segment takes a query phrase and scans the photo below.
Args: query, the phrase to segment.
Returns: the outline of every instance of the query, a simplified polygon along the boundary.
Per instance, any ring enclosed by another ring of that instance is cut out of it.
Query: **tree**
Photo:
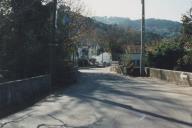
[[[183,56],[185,52],[185,50],[181,47],[179,43],[171,42],[165,42],[163,43],[156,49],[154,53],[149,52],[148,55],[148,59],[149,65],[150,65],[157,68],[168,69],[172,70],[173,69],[178,67],[178,62]]]
[[[183,36],[186,38],[190,38],[192,35],[192,16],[188,11],[188,13],[182,16],[183,30]]]
[[[34,76],[47,73],[49,72],[49,45],[52,39],[52,35],[51,31],[52,21],[51,23],[52,17],[53,3],[46,0],[2,0],[0,3],[0,50],[0,64],[3,69],[9,70],[10,74],[9,78],[15,79]],[[64,4],[59,3],[58,12],[58,28],[56,32],[56,40],[59,45],[56,51],[57,57],[56,55],[58,61],[64,60],[65,57],[68,56],[70,50],[73,45],[74,39],[79,33],[78,29],[83,27],[83,22],[78,22],[83,17],[78,14],[81,12],[72,12],[72,9],[64,3]]]
[[[33,76],[43,74],[48,72],[48,62],[49,62],[47,57],[49,54],[48,46],[50,38],[48,38],[51,34],[49,28],[50,30],[50,22],[49,24],[50,15],[49,6],[51,5],[45,5],[47,6],[42,5],[41,1],[27,1],[23,2],[19,0],[14,0],[16,1],[11,1],[11,5],[10,5],[12,9],[10,18],[11,22],[7,25],[12,29],[7,30],[9,34],[9,38],[0,43],[3,45],[2,52],[4,53],[1,59],[2,59],[2,63],[1,64],[4,68],[9,70],[10,74],[14,74],[15,75],[11,77],[17,78],[20,78]],[[7,36],[4,33],[3,37]],[[44,49],[44,52],[42,52],[42,49]]]
[[[191,15],[188,13],[186,13],[186,14],[182,16],[182,21],[183,27],[182,31],[183,31],[182,35],[174,39],[164,40],[161,41],[156,48],[153,48],[153,50],[148,51],[147,58],[148,62],[148,66],[150,66],[158,68],[171,69],[171,70],[175,69],[177,70],[192,71],[192,53],[191,55],[192,47],[192,15]]]

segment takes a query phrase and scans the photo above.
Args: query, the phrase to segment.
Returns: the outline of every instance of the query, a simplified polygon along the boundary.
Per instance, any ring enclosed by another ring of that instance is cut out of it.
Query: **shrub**
[[[180,60],[183,56],[185,52],[184,48],[180,47],[180,44],[178,43],[172,42],[168,42],[170,43],[163,43],[156,49],[154,53],[148,53],[148,57],[149,65],[157,68],[170,69],[172,70],[173,69],[178,66],[178,60]]]
[[[186,71],[192,71],[192,50],[188,51],[186,53],[182,58],[182,63],[183,61],[182,65],[182,69]]]

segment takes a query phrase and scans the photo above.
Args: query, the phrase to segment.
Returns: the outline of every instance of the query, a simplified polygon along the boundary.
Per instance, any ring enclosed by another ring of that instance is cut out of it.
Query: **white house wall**
[[[97,62],[102,63],[102,62],[111,63],[112,62],[112,58],[111,53],[110,53],[104,52],[106,53],[101,54],[98,56],[92,56],[92,58],[95,58]],[[102,60],[103,57],[103,62]]]

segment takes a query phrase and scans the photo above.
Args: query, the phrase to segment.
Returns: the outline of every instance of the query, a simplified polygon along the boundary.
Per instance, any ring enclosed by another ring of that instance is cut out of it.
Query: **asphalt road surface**
[[[111,73],[106,69],[81,69],[81,76],[78,83],[64,90],[62,90],[48,97],[31,107],[27,109],[0,120],[0,128],[192,128],[192,88],[183,88],[170,84],[148,78],[131,78]]]

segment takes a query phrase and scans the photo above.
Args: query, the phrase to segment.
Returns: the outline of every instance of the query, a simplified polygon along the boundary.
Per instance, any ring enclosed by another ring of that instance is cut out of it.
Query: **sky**
[[[92,16],[112,16],[123,17],[127,17],[131,19],[141,19],[141,0],[82,0],[85,6]],[[192,6],[192,0],[145,0],[146,8],[146,18],[154,18],[171,20],[176,21],[180,21],[181,19],[181,15],[187,12]]]

